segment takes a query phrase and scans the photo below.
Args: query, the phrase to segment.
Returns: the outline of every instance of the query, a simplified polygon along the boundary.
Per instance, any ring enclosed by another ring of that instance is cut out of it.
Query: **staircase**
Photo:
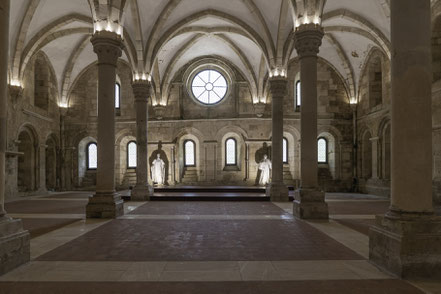
[[[296,186],[296,181],[293,179],[292,174],[288,165],[284,165],[283,168],[283,181],[285,185],[292,186]]]
[[[181,182],[185,184],[196,183],[198,182],[198,176],[196,167],[186,167],[184,171],[184,173]]]
[[[136,169],[128,169],[124,175],[122,183],[120,188],[124,189],[128,189],[129,187],[133,187],[135,186],[137,181],[136,174]]]
[[[97,186],[96,185],[96,171],[87,171],[81,182],[81,188],[83,189],[93,187]]]

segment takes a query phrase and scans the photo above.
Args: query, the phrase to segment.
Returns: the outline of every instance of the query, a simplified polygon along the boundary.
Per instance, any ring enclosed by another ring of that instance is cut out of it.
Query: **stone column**
[[[431,101],[432,73],[431,38],[431,7],[430,0],[391,0],[392,75],[391,120],[392,157],[391,206],[385,216],[377,216],[376,223],[370,230],[370,260],[401,277],[407,278],[430,277],[441,278],[441,218],[433,214],[432,199],[432,120]]]
[[[104,31],[100,31],[95,33],[91,40],[95,52],[98,56],[98,139],[97,141],[98,153],[97,180],[96,193],[90,200],[86,208],[86,216],[89,218],[115,218],[123,214],[123,202],[119,194],[115,193],[115,107],[114,103],[115,95],[116,67],[118,58],[121,56],[123,43],[121,37],[115,33]]]
[[[372,174],[371,178],[374,179],[378,179],[379,177],[378,162],[379,164],[378,153],[378,149],[379,137],[374,137],[369,139],[371,141],[372,155]]]
[[[148,149],[147,145],[148,141],[148,100],[150,96],[150,82],[143,80],[137,80],[132,85],[132,87],[135,99],[137,130],[136,128],[137,144],[137,165],[136,169],[137,183],[131,193],[131,199],[135,201],[148,201],[154,192],[153,187],[148,184]]]
[[[324,200],[324,192],[320,191],[318,187],[318,169],[317,146],[317,56],[324,34],[321,26],[313,24],[304,24],[295,29],[295,46],[299,56],[300,64],[301,95],[302,99],[301,109],[301,139],[300,174],[301,182],[300,189],[295,191],[295,198],[293,206],[293,212],[295,216],[307,219],[328,219],[328,210],[327,205]]]
[[[4,208],[5,198],[5,171],[7,139],[7,80],[9,41],[9,16],[10,0],[0,0],[0,257],[0,275],[9,271],[30,260],[30,240],[29,233],[23,230],[21,219],[12,219],[8,217]]]
[[[266,190],[266,195],[271,197],[271,201],[281,202],[289,200],[287,187],[283,182],[283,113],[284,109],[283,104],[284,98],[287,93],[287,79],[282,77],[274,77],[269,80],[270,91],[272,98],[272,154],[271,158],[272,164],[272,179],[270,184]]]
[[[38,152],[37,156],[39,156],[39,165],[38,169],[39,169],[38,187],[37,187],[39,192],[43,193],[47,192],[46,181],[46,164],[47,166],[46,159],[46,150],[48,146],[45,144],[40,144],[38,148]]]

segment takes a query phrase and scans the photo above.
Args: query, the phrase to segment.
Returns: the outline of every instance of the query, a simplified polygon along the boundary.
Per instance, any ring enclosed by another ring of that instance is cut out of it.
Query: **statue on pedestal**
[[[153,160],[151,167],[151,171],[152,179],[153,183],[155,183],[159,185],[164,185],[165,179],[165,164],[163,160],[162,160],[160,155],[158,152],[157,157],[155,160]]]
[[[270,183],[270,173],[272,168],[272,164],[267,155],[264,155],[263,160],[259,163],[258,168],[261,172],[260,173],[259,184],[262,185],[266,185]]]

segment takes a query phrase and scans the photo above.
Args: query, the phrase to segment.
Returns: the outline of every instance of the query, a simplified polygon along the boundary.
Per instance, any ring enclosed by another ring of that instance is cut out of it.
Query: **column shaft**
[[[318,185],[318,170],[317,147],[317,56],[306,56],[304,57],[300,57],[300,69],[301,91],[302,102],[301,107],[301,188],[306,189],[317,189]]]
[[[115,193],[115,92],[116,70],[117,61],[122,53],[122,40],[120,36],[114,33],[106,31],[99,31],[93,36],[91,40],[94,50],[98,57],[98,138],[97,142],[98,152],[97,179],[96,194],[90,199],[86,209],[86,216],[89,218],[114,218],[123,214],[123,202],[119,194]]]
[[[374,179],[378,179],[379,177],[379,168],[378,170],[379,165],[378,150],[378,146],[379,138],[377,137],[370,139],[371,143],[372,153],[372,174],[371,178]]]
[[[6,152],[7,120],[7,75],[8,63],[9,41],[9,0],[2,0],[0,3],[0,47],[0,118],[0,218],[4,216],[6,213],[4,209],[5,191],[5,156]]]
[[[137,165],[136,169],[137,179],[137,183],[131,194],[132,199],[138,201],[144,201],[149,200],[149,197],[153,195],[153,188],[148,185],[148,101],[150,94],[150,86],[148,82],[140,80],[142,81],[135,81],[132,86],[135,98],[137,130],[136,129],[137,136]]]
[[[116,80],[116,64],[98,63],[98,136],[97,140],[98,150],[97,183],[96,189],[98,193],[115,193],[115,91],[114,87]]]
[[[409,212],[427,212],[432,211],[432,124],[431,101],[432,67],[431,44],[431,18],[430,1],[426,0],[396,0],[391,2],[391,14],[392,62],[392,79],[391,142],[392,146],[391,185],[391,205],[393,210]]]
[[[0,257],[0,275],[1,275],[29,261],[30,259],[30,237],[28,232],[23,230],[21,219],[13,219],[7,216],[4,209],[5,193],[5,168],[6,142],[7,131],[6,127],[7,119],[7,77],[8,63],[9,41],[9,26],[10,4],[10,0],[0,0]]]
[[[431,0],[391,0],[392,78],[391,142],[392,148],[391,207],[384,217],[377,216],[375,225],[370,228],[369,237],[369,257],[370,261],[403,278],[441,278],[441,217],[434,215],[432,205],[432,122],[431,99],[432,77],[431,36]]]
[[[272,162],[272,183],[283,184],[283,101],[284,97],[279,97],[273,96],[272,99]]]
[[[271,201],[289,201],[288,193],[288,189],[283,182],[283,109],[283,102],[287,92],[287,79],[282,77],[274,77],[269,80],[270,90],[272,97],[272,154],[271,158],[272,164],[272,179],[271,184],[267,187],[266,194],[271,197]]]
[[[300,189],[295,191],[293,207],[293,214],[301,218],[308,219],[328,219],[328,207],[324,200],[324,192],[320,191],[318,185],[317,124],[317,55],[324,35],[323,30],[319,25],[313,24],[304,24],[295,29],[295,45],[299,56],[301,89],[301,130],[300,179],[301,177]]]

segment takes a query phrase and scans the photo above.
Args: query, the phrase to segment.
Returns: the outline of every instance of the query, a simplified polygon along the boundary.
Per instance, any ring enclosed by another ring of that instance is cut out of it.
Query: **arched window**
[[[132,141],[128,143],[127,148],[127,166],[129,169],[134,168],[136,168],[137,164],[137,145],[135,141]]]
[[[228,138],[225,142],[225,160],[226,160],[225,164],[228,166],[232,166],[237,165],[237,143],[235,139],[233,138]]]
[[[300,107],[301,103],[301,84],[300,80],[298,80],[295,85],[296,101],[296,107]]]
[[[318,163],[327,163],[328,161],[328,143],[326,139],[322,137],[318,139],[318,159]]]
[[[87,157],[86,155],[87,163],[86,161],[87,169],[90,170],[97,169],[97,144],[93,142],[87,145]]]
[[[186,140],[184,143],[184,165],[187,166],[195,166],[196,164],[196,159],[195,155],[196,155],[195,149],[195,145],[194,141],[190,140]]]
[[[283,163],[286,164],[288,163],[288,142],[286,138],[283,138]]]
[[[121,95],[120,97],[121,91],[120,87],[121,88],[119,83],[116,83],[115,86],[115,108],[118,109],[120,108],[120,103]]]

